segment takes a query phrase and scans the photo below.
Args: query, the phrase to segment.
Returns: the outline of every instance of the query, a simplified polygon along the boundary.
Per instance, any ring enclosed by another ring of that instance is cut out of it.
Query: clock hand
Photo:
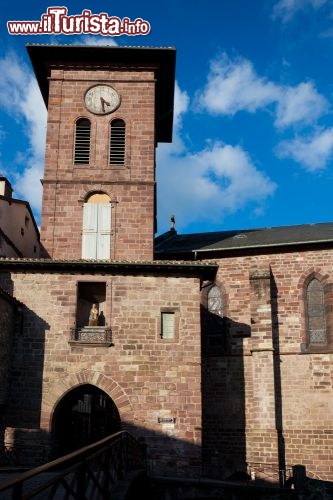
[[[100,98],[102,109],[103,114],[105,111],[105,105],[110,106],[110,103],[107,101],[102,97],[100,97]]]

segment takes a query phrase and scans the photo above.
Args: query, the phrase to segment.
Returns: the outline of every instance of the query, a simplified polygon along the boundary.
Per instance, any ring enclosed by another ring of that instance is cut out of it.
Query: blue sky
[[[178,232],[183,233],[267,227],[333,221],[331,202],[333,185],[333,116],[332,111],[333,89],[333,0],[193,0],[126,1],[117,3],[94,1],[79,2],[72,1],[65,4],[69,15],[77,15],[87,8],[95,15],[105,11],[109,16],[128,17],[132,21],[138,18],[148,21],[151,27],[149,35],[119,37],[47,35],[9,36],[6,22],[12,20],[40,20],[47,8],[58,4],[36,1],[19,7],[13,1],[2,7],[0,30],[0,172],[8,177],[14,189],[14,197],[29,200],[39,224],[41,200],[41,185],[46,125],[46,111],[34,78],[25,47],[25,43],[55,43],[110,44],[144,46],[175,46],[177,51],[174,138],[172,144],[160,144],[157,149],[158,211],[158,233],[168,230],[170,217],[174,213]]]

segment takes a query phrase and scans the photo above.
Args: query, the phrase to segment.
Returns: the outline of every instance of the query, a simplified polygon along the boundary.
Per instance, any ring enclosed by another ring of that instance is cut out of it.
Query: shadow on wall
[[[286,469],[285,446],[285,442],[283,430],[283,418],[282,395],[281,369],[280,348],[279,320],[278,301],[278,291],[274,275],[270,269],[271,308],[272,330],[272,340],[274,352],[273,362],[275,405],[275,425],[277,433],[278,458],[280,475],[279,480],[280,485],[283,485],[287,478],[283,475]]]
[[[164,474],[173,473],[176,469],[186,475],[193,472],[197,477],[202,475],[224,479],[236,472],[246,473],[245,420],[244,395],[244,372],[242,354],[243,337],[249,335],[249,326],[235,322],[228,318],[211,318],[215,325],[217,336],[211,335],[210,344],[204,344],[202,370],[202,394],[203,414],[202,429],[193,430],[199,435],[202,431],[202,445],[174,438],[178,422],[158,422],[161,433],[147,429],[133,428],[134,434],[146,441],[151,468]],[[36,465],[50,459],[50,447],[53,437],[40,431],[41,406],[45,340],[46,331],[50,328],[48,323],[25,305],[23,309],[24,329],[15,331],[12,362],[10,370],[11,389],[7,407],[4,412],[4,426],[7,430],[2,440],[10,447],[16,446],[26,462]],[[123,428],[127,429],[127,425],[122,422]],[[205,465],[202,471],[202,457]],[[233,356],[228,355],[232,350]]]
[[[46,331],[50,329],[49,324],[42,318],[23,304],[22,311],[22,316],[24,327],[15,332],[13,347],[13,352],[10,373],[10,396],[8,402],[8,409],[6,412],[6,423],[8,427],[39,428],[40,422],[42,387],[44,360],[45,338]]]
[[[8,395],[1,408],[2,417],[1,428],[1,445],[3,450],[11,450],[20,460],[20,450],[26,449],[25,459],[31,463],[35,463],[34,458],[38,456],[38,460],[45,460],[46,456],[43,451],[39,452],[38,442],[43,442],[46,436],[39,428],[40,424],[43,371],[44,364],[45,332],[50,328],[48,323],[34,312],[23,304],[20,304],[20,310],[16,317],[11,334],[12,342],[10,359],[8,359],[8,378],[9,382]],[[14,289],[10,273],[4,272],[1,276],[1,287],[12,296]]]
[[[203,357],[202,362],[202,406],[203,410],[202,431],[202,441],[204,472],[205,476],[214,478],[225,479],[233,475],[237,477],[247,477],[245,426],[245,400],[243,350],[243,339],[250,336],[251,332],[250,326],[244,323],[235,322],[230,318],[216,316],[203,307],[201,308]]]
[[[161,432],[127,424],[122,421],[122,428],[131,432],[146,443],[150,467],[157,473],[170,474],[174,473],[189,474],[189,470],[194,471],[196,475],[220,479],[237,478],[247,478],[245,422],[245,383],[243,341],[251,335],[251,329],[248,324],[235,322],[230,318],[213,316],[202,307],[202,429],[195,429],[199,435],[202,431],[202,444],[175,438],[178,422],[158,422]],[[16,327],[14,338],[12,362],[10,368],[10,396],[3,411],[3,428],[7,428],[6,435],[2,435],[2,441],[11,446],[25,449],[25,461],[35,460],[34,464],[42,463],[50,458],[49,449],[52,436],[39,430],[40,424],[45,341],[46,331],[50,328],[48,323],[33,311],[23,306],[24,329]],[[274,360],[274,378],[276,418],[276,427],[278,431],[279,459],[279,469],[284,469],[285,461],[282,416],[281,379],[278,354]],[[274,350],[279,351],[277,292],[273,276],[271,276],[271,292],[273,335]],[[1,280],[9,294],[14,291],[9,273],[2,275]]]

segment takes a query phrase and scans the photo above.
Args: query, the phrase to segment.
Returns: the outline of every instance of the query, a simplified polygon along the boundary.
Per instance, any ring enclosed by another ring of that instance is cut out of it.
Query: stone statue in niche
[[[91,308],[89,316],[89,326],[98,326],[99,316],[99,311],[98,304],[94,303]]]

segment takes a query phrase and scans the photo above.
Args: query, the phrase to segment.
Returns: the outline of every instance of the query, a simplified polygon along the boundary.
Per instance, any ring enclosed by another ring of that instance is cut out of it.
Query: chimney
[[[4,196],[11,199],[13,190],[10,183],[6,177],[2,176],[0,176],[0,195]]]

